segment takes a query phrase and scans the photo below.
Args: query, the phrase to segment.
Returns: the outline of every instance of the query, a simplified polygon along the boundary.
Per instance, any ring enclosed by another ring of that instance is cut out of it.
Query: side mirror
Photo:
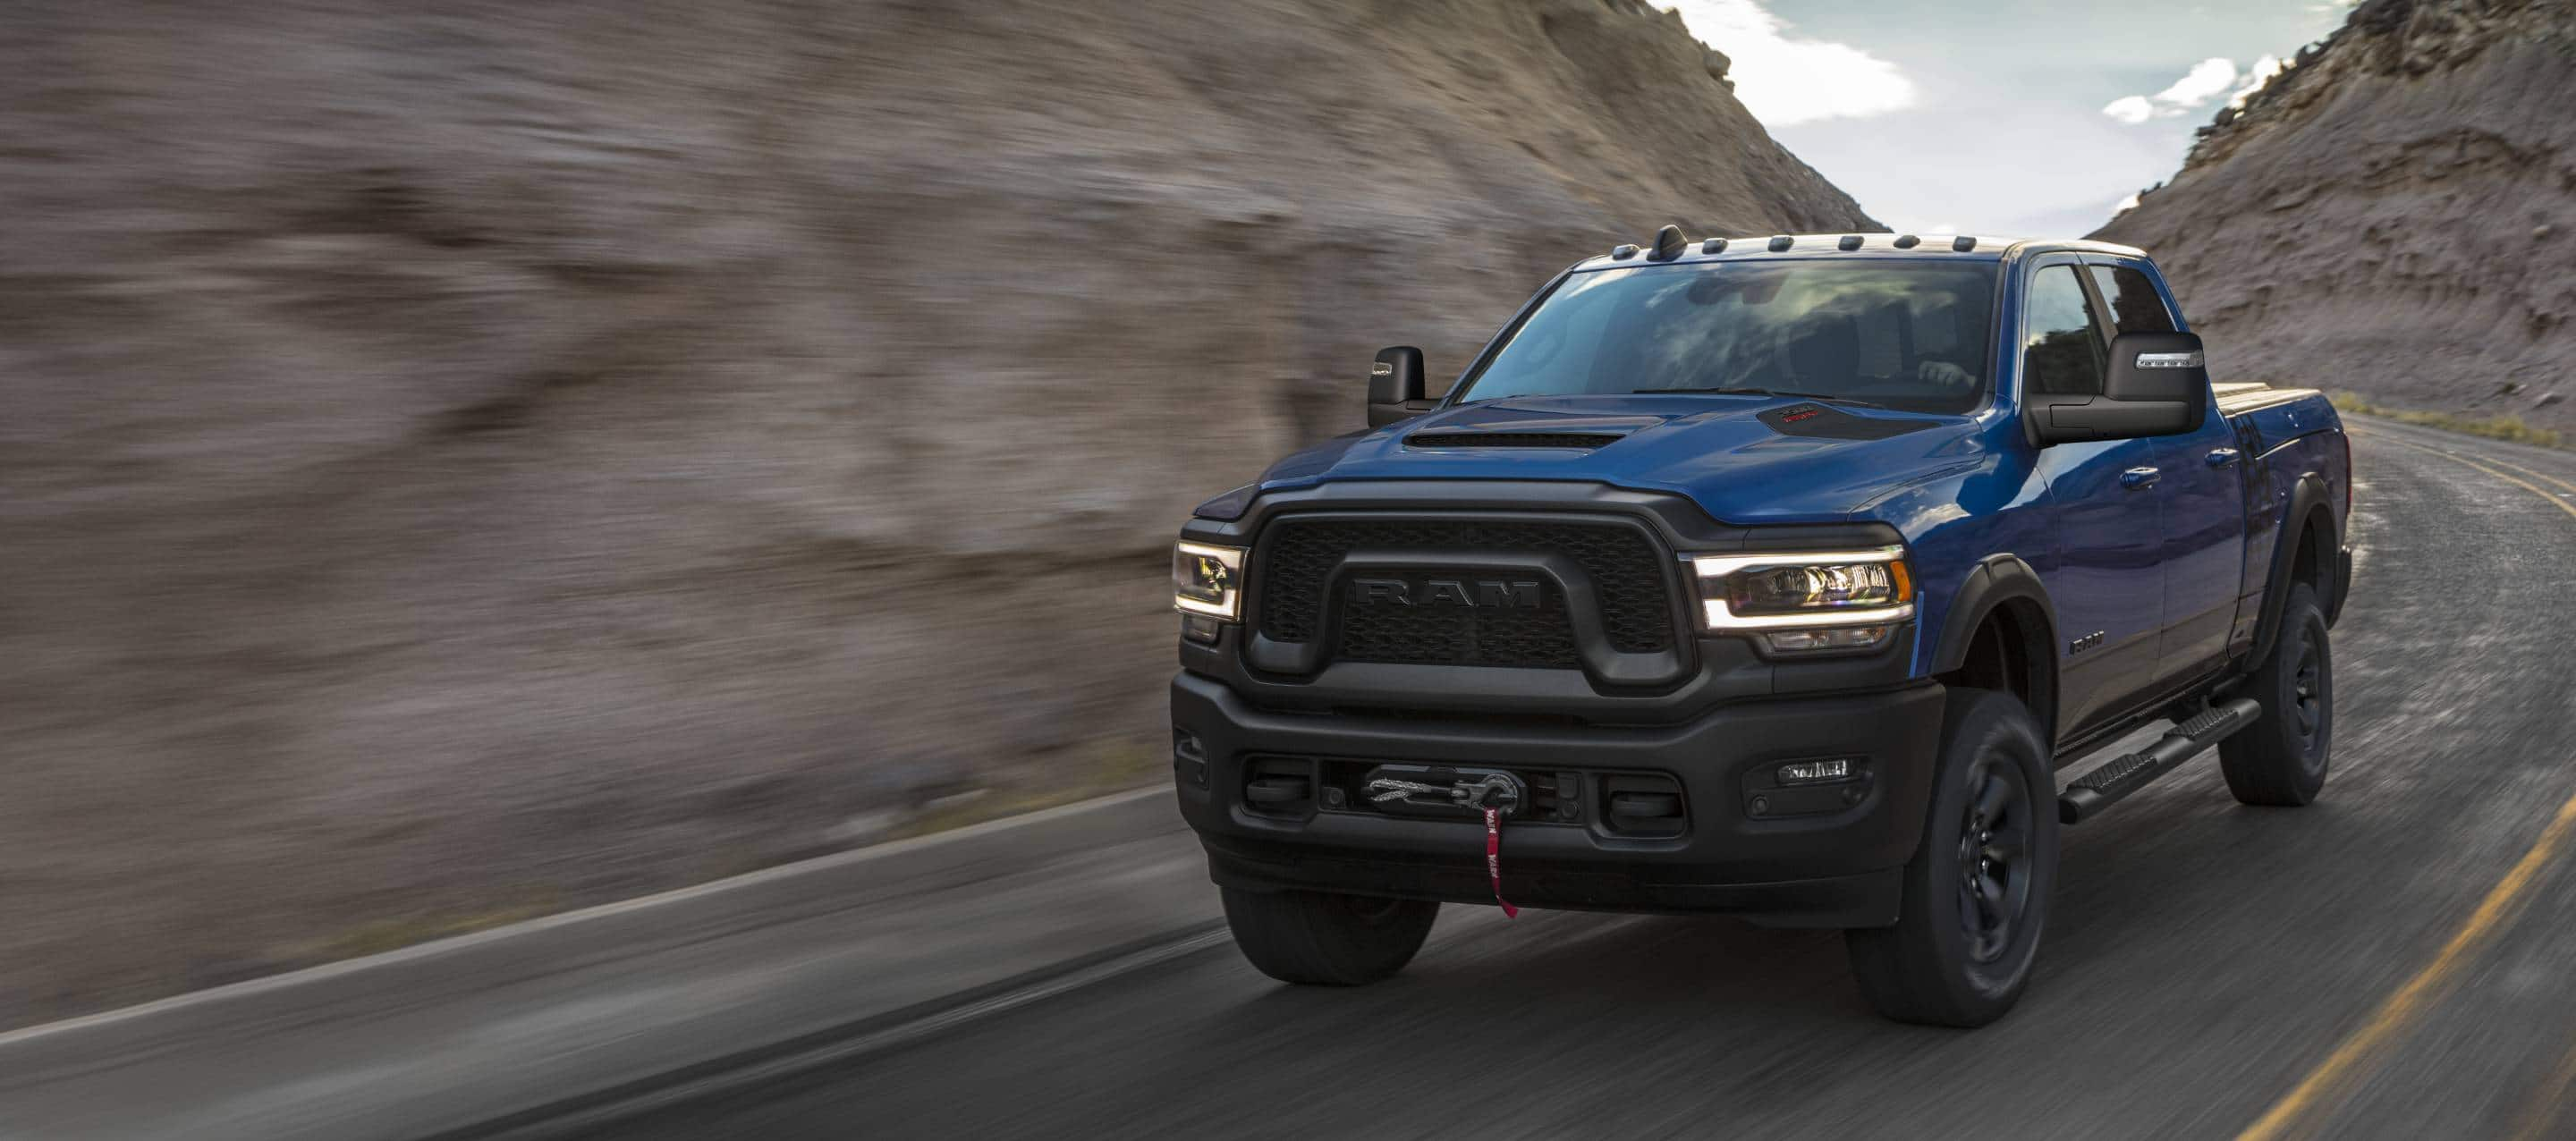
[[[1371,427],[1379,427],[1423,414],[1431,409],[1433,403],[1424,396],[1424,357],[1419,347],[1401,346],[1384,349],[1376,354],[1370,372],[1368,398],[1368,422]]]
[[[2135,438],[2189,433],[2203,426],[2210,388],[2201,339],[2193,333],[2123,333],[2114,338],[2102,396],[2025,395],[2024,422],[2033,444],[2043,447],[2057,443]]]

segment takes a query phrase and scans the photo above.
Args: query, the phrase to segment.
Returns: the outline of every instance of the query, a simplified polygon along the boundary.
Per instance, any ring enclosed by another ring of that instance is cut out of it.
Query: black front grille
[[[1475,553],[1542,552],[1566,557],[1582,567],[1601,601],[1603,623],[1613,648],[1622,653],[1659,653],[1674,647],[1675,619],[1659,548],[1636,528],[1614,523],[1554,523],[1510,520],[1299,520],[1291,517],[1272,524],[1258,543],[1255,577],[1262,633],[1276,642],[1310,642],[1322,626],[1325,581],[1349,551],[1361,549]],[[1581,665],[1563,595],[1554,583],[1545,583],[1535,606],[1441,606],[1344,603],[1333,656],[1344,661],[1572,668]],[[1390,577],[1420,582],[1435,578],[1473,580],[1479,575],[1445,570],[1436,564],[1392,572]]]
[[[1334,656],[1340,661],[1576,668],[1581,665],[1562,595],[1549,584],[1541,584],[1541,605],[1529,608],[1438,608],[1345,602]],[[1435,566],[1397,572],[1395,579],[1416,584],[1434,580],[1445,573]]]
[[[1479,432],[1475,433],[1419,433],[1406,438],[1406,446],[1424,448],[1483,448],[1506,447],[1579,449],[1596,449],[1615,442],[1622,436],[1611,434],[1508,432]]]

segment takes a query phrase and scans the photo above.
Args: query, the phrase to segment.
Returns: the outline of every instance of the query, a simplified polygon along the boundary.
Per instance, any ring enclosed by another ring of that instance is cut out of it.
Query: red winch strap
[[[1516,917],[1518,909],[1502,897],[1499,870],[1499,842],[1501,813],[1499,808],[1488,806],[1483,809],[1486,832],[1486,860],[1495,899],[1507,918]]]

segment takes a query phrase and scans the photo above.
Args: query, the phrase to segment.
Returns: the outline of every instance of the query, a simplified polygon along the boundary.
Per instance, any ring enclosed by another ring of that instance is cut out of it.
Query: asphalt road
[[[2320,802],[2296,811],[2237,806],[2207,757],[2066,834],[2061,884],[2034,988],[2006,1021],[1973,1033],[1901,1027],[1872,1016],[1854,991],[1837,934],[1759,930],[1731,921],[1448,908],[1423,955],[1396,981],[1352,992],[1280,987],[1220,943],[804,1073],[724,1089],[597,1128],[612,1137],[1375,1137],[1379,1136],[2148,1137],[2205,1136],[2576,1137],[2576,636],[2560,596],[2576,566],[2576,456],[2368,422],[2357,429],[2360,571],[2335,639],[2339,720],[2331,780]]]

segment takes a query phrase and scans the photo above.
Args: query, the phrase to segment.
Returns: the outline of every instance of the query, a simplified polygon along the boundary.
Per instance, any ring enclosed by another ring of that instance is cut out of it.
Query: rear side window
[[[2033,275],[2029,299],[2023,361],[2025,388],[2029,393],[2055,395],[2099,395],[2103,387],[2103,346],[2076,267],[2068,264],[2042,268]]]
[[[2098,265],[2089,267],[2098,291],[2110,307],[2118,333],[2167,333],[2177,331],[2170,314],[2146,273],[2131,267]]]

